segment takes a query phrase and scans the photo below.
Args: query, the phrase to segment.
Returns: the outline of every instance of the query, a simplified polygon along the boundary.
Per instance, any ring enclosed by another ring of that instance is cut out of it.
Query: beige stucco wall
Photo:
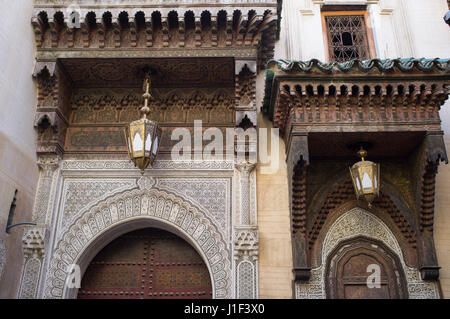
[[[4,13],[0,25],[0,237],[4,242],[7,250],[5,271],[0,279],[0,298],[16,298],[20,278],[23,259],[21,241],[24,227],[13,228],[9,236],[5,231],[10,207],[16,188],[18,192],[13,223],[30,221],[38,173],[35,156],[35,133],[33,127],[34,113],[36,102],[36,89],[31,76],[34,63],[34,38],[30,24],[32,11],[32,1],[26,0],[0,1],[0,11]]]
[[[258,214],[259,244],[259,297],[264,299],[271,298],[292,298],[292,259],[290,227],[290,218],[287,171],[285,156],[285,149],[283,141],[280,138],[279,161],[279,169],[273,174],[264,174],[261,164],[257,169],[257,192]],[[259,126],[268,128],[272,127],[271,122],[259,115]]]
[[[257,197],[259,244],[259,298],[270,299],[280,298],[289,299],[293,298],[292,279],[292,254],[290,228],[290,217],[287,169],[286,165],[285,146],[283,140],[278,138],[279,148],[278,156],[271,156],[271,160],[277,162],[278,170],[268,174],[263,169],[263,165],[259,164],[257,168]],[[283,9],[280,39],[276,44],[274,58],[285,58],[288,51],[287,40],[290,21],[287,18],[289,12]],[[265,80],[265,72],[261,70],[257,78],[256,93],[256,104],[259,111],[264,98]],[[258,127],[267,129],[269,144],[267,151],[270,155],[270,130],[273,126],[269,119],[258,112]]]
[[[441,266],[440,275],[440,281],[444,299],[450,299],[450,165],[441,164],[438,171],[436,186],[435,211],[435,225],[434,229],[435,243],[439,266]],[[446,135],[445,139],[447,154],[450,150],[450,135]]]
[[[415,57],[433,57],[450,58],[450,27],[444,23],[442,17],[448,9],[447,1],[443,0],[422,1],[420,0],[410,0],[404,1],[408,14],[408,24],[414,28],[411,35]],[[435,211],[435,244],[439,266],[442,267],[440,273],[440,282],[444,298],[450,298],[450,165],[441,164],[438,172],[436,184]],[[442,122],[442,127],[444,131],[447,153],[450,154],[450,101],[446,101],[448,102],[441,108],[440,115]]]
[[[257,191],[258,213],[259,245],[259,297],[264,299],[271,298],[292,298],[292,259],[290,227],[290,216],[289,203],[287,170],[285,158],[285,149],[283,141],[280,138],[279,164],[279,168],[277,172],[273,174],[264,174],[261,170],[261,165],[257,169]],[[259,120],[260,127],[271,127],[271,123],[260,115]]]

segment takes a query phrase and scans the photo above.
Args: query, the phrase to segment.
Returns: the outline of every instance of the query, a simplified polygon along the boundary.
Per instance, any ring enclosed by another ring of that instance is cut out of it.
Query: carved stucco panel
[[[206,257],[212,273],[215,289],[214,294],[216,298],[231,298],[231,253],[214,220],[206,215],[200,208],[176,195],[155,188],[149,189],[142,188],[122,192],[100,201],[87,209],[83,209],[80,215],[63,234],[52,257],[45,285],[45,297],[50,298],[62,298],[64,291],[64,283],[67,276],[67,266],[73,264],[86,250],[89,246],[100,234],[115,226],[137,217],[145,217],[162,221],[179,229],[186,233],[195,244],[199,247]],[[149,183],[140,183],[145,185]]]
[[[188,198],[194,202],[199,206],[205,209],[217,223],[223,236],[225,236],[231,232],[229,225],[231,213],[231,182],[230,178],[166,178],[157,180],[157,188],[166,189],[176,193],[184,198]]]
[[[33,257],[26,260],[26,261],[23,273],[24,275],[22,279],[22,283],[19,298],[22,299],[35,299],[36,297],[38,287],[38,283],[41,267],[41,261],[38,257]]]
[[[232,195],[232,177],[226,177],[181,177],[177,178],[161,176],[157,177],[130,177],[123,174],[124,170],[133,170],[128,161],[102,160],[64,160],[62,164],[62,173],[58,204],[58,215],[52,231],[56,233],[45,272],[44,296],[51,298],[62,296],[64,286],[65,270],[97,235],[112,226],[138,216],[146,216],[164,221],[185,232],[201,247],[209,261],[214,277],[217,298],[232,298],[231,285],[232,276],[231,265],[231,244],[229,240],[231,235]],[[178,170],[186,172],[190,170],[232,171],[235,165],[231,162],[201,161],[183,162],[161,161],[156,164],[154,170]],[[139,194],[118,200],[111,200],[126,193],[144,191],[148,192],[159,191],[171,193],[196,207],[203,213],[202,217],[178,203],[146,194]],[[84,218],[86,212],[90,212],[89,218]],[[100,171],[109,173],[99,175]],[[213,232],[209,225],[214,225]],[[116,173],[122,176],[113,177]],[[216,244],[220,238],[221,244]],[[52,293],[47,288],[51,286]]]
[[[56,190],[59,173],[59,167],[60,157],[58,156],[50,155],[48,156],[40,156],[38,159],[38,165],[40,169],[39,179],[35,202],[34,204],[32,216],[33,216],[33,221],[39,224],[49,223],[52,217],[52,211],[54,204]]]
[[[255,266],[252,262],[248,261],[241,261],[237,267],[237,284],[238,288],[237,293],[237,299],[254,299],[257,297],[256,294],[255,284],[256,278]]]
[[[152,170],[188,170],[192,169],[205,170],[233,170],[234,166],[233,161],[180,161],[156,160],[152,167]],[[134,164],[128,160],[64,160],[62,163],[62,169],[65,170],[85,171],[94,170],[135,170]]]
[[[60,234],[65,231],[68,227],[79,215],[83,208],[89,204],[108,197],[119,192],[136,187],[136,179],[95,179],[89,178],[85,179],[77,178],[65,178],[64,183],[63,192],[62,196],[63,200],[62,209],[62,217],[59,229]]]
[[[360,236],[364,236],[378,240],[382,242],[396,253],[402,264],[406,276],[409,299],[418,299],[439,298],[439,291],[436,282],[427,282],[420,279],[420,274],[418,269],[406,265],[402,251],[394,235],[387,226],[376,216],[360,208],[355,207],[338,218],[330,228],[326,236],[322,245],[322,264],[318,267],[311,270],[311,279],[307,282],[297,282],[295,292],[297,299],[317,299],[326,298],[325,287],[325,268],[326,262],[334,248],[338,246],[342,241]]]

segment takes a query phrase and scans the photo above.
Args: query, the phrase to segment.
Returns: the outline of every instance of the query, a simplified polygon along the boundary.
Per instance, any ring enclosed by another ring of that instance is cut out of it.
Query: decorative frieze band
[[[234,162],[230,161],[172,161],[156,160],[151,169],[162,170],[193,170],[191,169],[200,170],[234,170]],[[134,164],[128,160],[64,160],[62,163],[62,170],[78,170],[82,171],[91,170],[136,170]]]
[[[37,49],[42,50],[67,49],[102,50],[127,48],[132,50],[136,49],[149,48],[157,50],[171,48],[175,49],[226,48],[252,47],[258,49],[259,66],[263,68],[266,62],[273,57],[275,39],[277,31],[277,2],[256,4],[252,0],[252,7],[244,6],[240,7],[238,2],[230,9],[205,3],[198,7],[187,8],[178,2],[176,9],[160,7],[161,3],[154,3],[160,6],[152,8],[139,3],[137,7],[130,6],[120,8],[120,3],[114,3],[112,8],[107,10],[103,7],[81,7],[71,2],[72,7],[56,6],[36,6],[32,19]]]
[[[298,81],[296,85],[281,83],[277,98],[277,104],[273,114],[275,126],[280,128],[283,133],[287,134],[293,125],[310,125],[333,126],[351,124],[384,125],[389,124],[398,126],[415,125],[440,129],[439,109],[448,97],[447,85],[439,82],[431,83],[417,82],[387,83],[375,83],[368,81],[361,82],[329,83],[314,83],[313,81],[303,82]]]
[[[244,5],[255,6],[259,5],[264,6],[277,4],[278,0],[132,0],[125,3],[128,6],[137,6],[141,7],[154,6],[160,7],[173,6],[198,6],[205,7],[209,6],[238,5]],[[43,7],[52,6],[50,7],[59,6],[67,6],[75,4],[79,5],[82,7],[94,7],[98,6],[103,7],[110,7],[108,6],[116,7],[124,4],[124,1],[114,0],[100,0],[102,1],[94,0],[35,0],[36,6]]]

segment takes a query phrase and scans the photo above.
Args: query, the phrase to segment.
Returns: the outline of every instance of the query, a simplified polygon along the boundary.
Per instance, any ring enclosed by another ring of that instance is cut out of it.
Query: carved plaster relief
[[[101,160],[66,160],[61,162],[62,172],[59,200],[58,221],[53,228],[55,239],[53,250],[49,256],[44,291],[44,296],[50,298],[66,297],[62,278],[66,276],[65,267],[75,261],[68,258],[76,258],[85,253],[92,241],[96,240],[100,233],[137,217],[148,218],[162,221],[191,236],[194,243],[201,248],[209,261],[215,289],[215,298],[230,298],[235,295],[231,290],[232,271],[231,250],[232,179],[233,162],[217,162],[213,161],[187,162],[157,161],[152,170],[159,173],[157,177],[130,175],[126,173],[136,170],[129,161]],[[206,170],[223,174],[215,177],[196,177],[195,171],[200,172]],[[180,177],[171,177],[174,169],[180,172]],[[191,205],[195,210],[183,209],[183,205]],[[228,170],[229,177],[222,175]]]
[[[82,211],[80,216],[61,237],[50,263],[50,267],[46,282],[45,294],[46,298],[61,298],[65,296],[65,282],[67,275],[67,266],[77,262],[81,256],[88,251],[92,242],[100,237],[104,232],[114,230],[115,226],[140,218],[160,221],[177,229],[184,233],[206,258],[206,262],[211,270],[214,284],[214,297],[219,298],[230,298],[231,279],[230,274],[230,252],[223,237],[218,231],[215,221],[209,217],[200,208],[176,195],[152,187],[152,183],[140,181],[141,188],[122,192],[99,202],[95,205]]]
[[[51,214],[53,207],[56,184],[59,173],[58,166],[59,168],[60,157],[56,155],[51,155],[49,156],[40,156],[38,159],[38,165],[40,169],[40,176],[33,212],[33,221],[39,224],[44,224],[51,220]]]
[[[231,161],[172,161],[156,160],[151,170],[233,170],[235,164]],[[65,170],[83,171],[96,170],[134,170],[136,169],[133,163],[128,160],[66,160],[62,162],[62,169]]]
[[[74,221],[75,219],[79,217],[79,213],[90,203],[98,202],[98,200],[104,199],[119,192],[136,187],[136,179],[115,179],[83,178],[65,178],[63,183],[62,204],[62,215],[58,216],[60,221],[59,223],[57,240],[59,240],[61,236]]]
[[[46,234],[46,230],[45,227],[30,227],[25,229],[23,238],[24,267],[19,296],[20,299],[33,299],[37,298],[37,294],[44,254],[44,242]]]
[[[228,226],[230,221],[230,210],[231,206],[230,199],[231,180],[228,178],[198,178],[194,179],[180,178],[166,178],[158,180],[157,185],[158,188],[170,190],[180,195],[184,198],[188,198],[196,203],[201,207],[205,209],[217,223],[223,235],[229,234],[230,230]]]

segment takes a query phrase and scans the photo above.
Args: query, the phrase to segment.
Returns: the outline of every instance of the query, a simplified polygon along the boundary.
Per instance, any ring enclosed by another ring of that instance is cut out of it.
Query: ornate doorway
[[[149,228],[141,230],[134,231],[117,238],[100,251],[90,264],[84,274],[78,294],[78,298],[83,299],[139,299],[172,298],[207,299],[212,298],[212,287],[208,269],[200,256],[195,249],[182,239],[168,232],[153,228]]]
[[[397,256],[380,242],[364,238],[358,238],[344,242],[338,246],[330,256],[327,269],[327,298],[350,299],[390,299],[407,298],[405,278],[400,261]],[[369,287],[368,282],[368,278],[373,275],[379,275],[379,278],[377,287]]]

